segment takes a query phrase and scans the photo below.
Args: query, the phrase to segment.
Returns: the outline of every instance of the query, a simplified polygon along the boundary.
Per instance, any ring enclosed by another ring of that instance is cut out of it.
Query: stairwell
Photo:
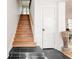
[[[19,22],[18,22],[17,29],[16,29],[15,37],[14,37],[14,41],[13,41],[12,47],[13,46],[9,53],[8,59],[37,59],[37,58],[43,58],[44,59],[44,55],[43,55],[44,53],[42,52],[42,49],[39,46],[36,46],[36,44],[35,45],[34,38],[33,39],[32,24],[31,24],[32,22],[31,21],[33,20],[31,19],[31,15],[30,15],[31,13],[30,13],[30,5],[31,5],[31,0],[29,0],[30,1],[30,3],[27,3],[27,1],[23,0],[21,2],[24,2],[24,3],[26,2],[28,6],[26,6],[26,5],[22,4],[22,11],[19,19]],[[35,57],[32,58],[28,58],[32,56],[35,56]],[[26,8],[26,10],[25,11],[23,11],[24,8]],[[29,11],[27,11],[27,8],[29,8]],[[29,14],[28,13],[29,12]],[[25,6],[26,6],[26,7]],[[24,13],[23,12],[24,12]],[[37,56],[37,57],[36,56]],[[43,57],[42,57],[43,56]]]
[[[45,59],[46,57],[44,54],[43,50],[38,46],[36,46],[36,43],[35,45],[32,31],[32,26],[31,28],[32,24],[31,26],[30,15],[28,14],[21,14],[19,20],[18,25],[16,31],[15,37],[12,45],[13,45],[12,49],[10,50],[9,55],[7,59]]]
[[[34,42],[32,30],[30,21],[29,16],[30,15],[24,14],[26,15],[21,14],[20,17],[19,21],[16,32],[13,44],[13,47],[36,47],[35,43]]]

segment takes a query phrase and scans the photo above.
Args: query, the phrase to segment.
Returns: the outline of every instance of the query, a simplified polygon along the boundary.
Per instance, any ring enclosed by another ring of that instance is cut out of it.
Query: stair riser
[[[20,38],[18,39],[27,38],[33,38],[33,36],[17,36],[14,38]]]
[[[36,47],[36,45],[13,45],[13,47]]]
[[[17,25],[19,26],[26,26],[24,27],[28,26],[32,26],[28,24],[31,24],[29,23],[22,24],[24,23],[20,24]]]
[[[24,27],[30,26],[32,25],[26,24],[20,24],[19,26],[18,24],[18,28],[20,26],[21,27],[26,26]]]
[[[16,29],[19,30],[28,30],[26,31],[31,30],[31,27],[25,27],[27,28],[21,27],[23,28],[20,27]]]
[[[21,23],[23,22],[17,24],[20,25],[28,25],[31,24],[27,22],[25,23]]]
[[[28,20],[22,20],[24,21],[19,21],[19,23],[25,23],[29,22],[30,24],[30,21]]]
[[[13,47],[35,47],[35,43],[22,43],[20,44],[16,42],[17,43],[13,43]]]
[[[31,26],[18,26],[17,29],[23,29],[31,28]],[[30,30],[31,30],[32,29],[30,29]]]
[[[14,43],[15,42],[19,41],[18,42],[20,41],[21,42],[33,42],[33,39],[15,39]]]
[[[29,25],[31,23],[18,23],[18,26],[23,25]]]
[[[20,31],[15,34],[17,35],[33,35],[32,32],[28,32],[24,31],[26,32],[22,31]]]
[[[16,31],[18,32],[22,32],[29,33],[27,32],[31,33],[32,31],[31,32],[28,28],[28,30],[22,29]]]
[[[32,36],[32,34],[17,34],[14,36]]]
[[[17,29],[18,28],[21,27],[22,28],[31,27],[31,25],[27,24],[23,24],[25,25],[18,25]]]
[[[27,28],[27,30],[25,29],[20,29],[16,30],[16,33],[21,33],[19,34],[23,33],[27,33],[25,34],[31,33],[32,35],[32,30],[29,29],[31,28]]]

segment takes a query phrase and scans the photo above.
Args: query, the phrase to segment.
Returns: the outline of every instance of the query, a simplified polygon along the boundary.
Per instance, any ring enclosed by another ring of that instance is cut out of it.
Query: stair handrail
[[[33,27],[32,29],[33,24],[32,17],[31,13],[29,11],[29,16],[31,27],[33,33]]]
[[[31,4],[32,0],[30,0],[29,7],[29,17],[31,26],[32,32],[33,34],[33,22],[32,19],[33,21],[32,16],[30,9],[31,9]]]

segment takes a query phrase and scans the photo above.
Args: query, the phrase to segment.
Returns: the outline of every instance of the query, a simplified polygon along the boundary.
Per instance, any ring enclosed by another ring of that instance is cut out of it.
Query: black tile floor
[[[47,48],[43,49],[44,52],[48,59],[70,59],[70,58],[64,55],[64,54],[57,50],[53,48],[48,48],[46,49]]]
[[[12,48],[9,54],[9,55],[8,59],[71,59],[69,58],[63,54],[59,51],[55,49],[43,49],[43,50],[39,47],[38,46],[34,48],[19,48],[21,47],[17,48]]]
[[[15,47],[17,48],[12,48],[9,54],[18,54],[16,53],[22,54],[26,54],[26,52],[43,52],[43,50],[41,48],[37,46],[37,47],[32,48],[34,47],[31,48],[31,47],[26,48],[28,47],[17,47],[19,48]]]

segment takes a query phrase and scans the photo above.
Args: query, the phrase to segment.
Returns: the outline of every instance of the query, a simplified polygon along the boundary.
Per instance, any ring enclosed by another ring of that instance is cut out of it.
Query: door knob
[[[42,29],[42,31],[45,31],[45,29]]]

